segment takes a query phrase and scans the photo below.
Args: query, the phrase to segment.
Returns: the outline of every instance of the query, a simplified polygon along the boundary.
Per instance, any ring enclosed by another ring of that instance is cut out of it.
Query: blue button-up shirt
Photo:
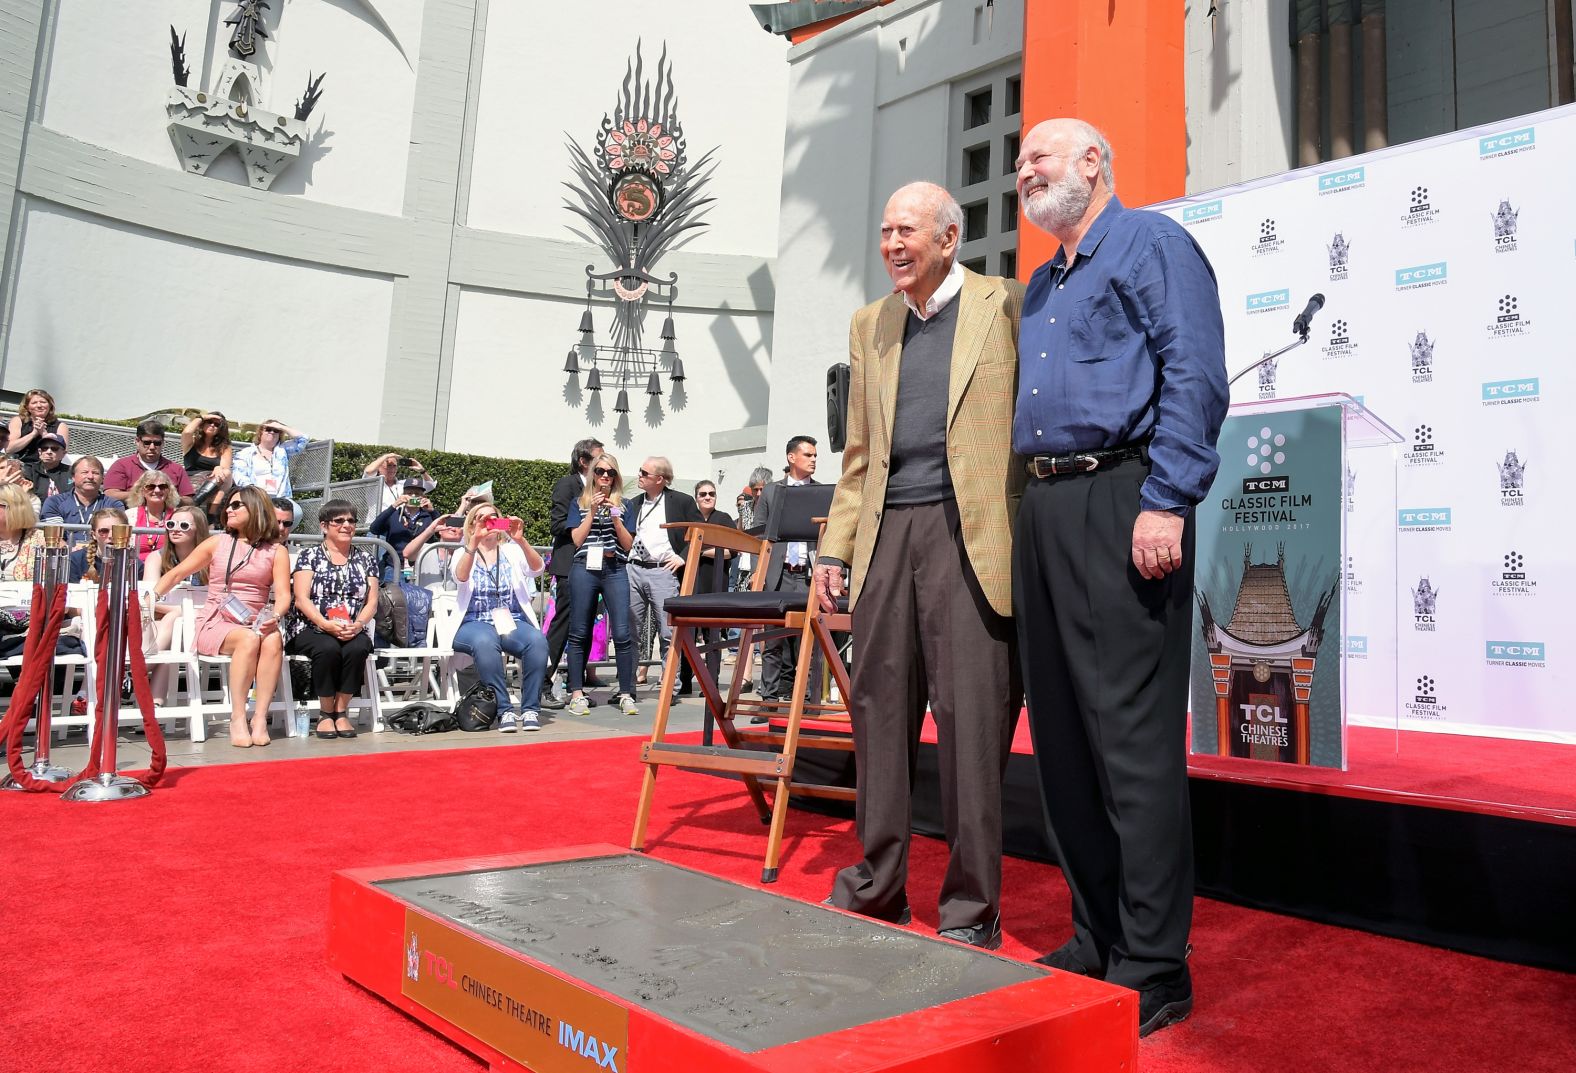
[[[1085,233],[1070,269],[1063,250],[1033,273],[1025,296],[1020,333],[1019,384],[1013,432],[1014,450],[1023,456],[1056,455],[1114,447],[1150,438],[1151,471],[1141,488],[1141,509],[1185,513],[1206,495],[1218,467],[1217,438],[1229,400],[1225,366],[1223,327],[1216,281],[1203,251],[1177,222],[1154,212],[1126,209],[1114,196]]]

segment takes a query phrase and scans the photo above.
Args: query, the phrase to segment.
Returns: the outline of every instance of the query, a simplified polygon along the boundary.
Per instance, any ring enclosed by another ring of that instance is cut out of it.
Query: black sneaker
[[[565,701],[557,698],[553,694],[550,688],[545,688],[540,692],[539,702],[541,709],[562,710],[565,706]]]
[[[1161,1029],[1184,1020],[1190,1015],[1193,1005],[1193,998],[1190,973],[1185,965],[1180,973],[1171,979],[1150,986],[1140,992],[1139,1025],[1139,1034],[1141,1038]]]
[[[1036,963],[1062,971],[1098,979],[1103,978],[1104,973],[1088,966],[1073,952],[1076,944],[1076,939],[1069,939],[1066,943],[1054,950],[1036,959]]]
[[[960,928],[950,928],[937,931],[939,937],[986,950],[996,950],[1003,944],[999,912],[991,921]]]

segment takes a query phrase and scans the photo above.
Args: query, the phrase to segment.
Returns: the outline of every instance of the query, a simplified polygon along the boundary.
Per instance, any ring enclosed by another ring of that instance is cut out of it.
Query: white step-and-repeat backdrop
[[[1576,705],[1571,704],[1572,607],[1576,589],[1576,485],[1562,469],[1576,420],[1576,357],[1571,328],[1576,306],[1576,108],[1567,107],[1183,199],[1158,208],[1184,224],[1205,249],[1218,276],[1232,372],[1292,340],[1291,321],[1314,292],[1327,296],[1309,343],[1235,384],[1233,402],[1341,391],[1357,397],[1402,435],[1399,447],[1351,452],[1348,476],[1348,545],[1343,614],[1348,630],[1348,709],[1353,721],[1431,730],[1576,742]]]

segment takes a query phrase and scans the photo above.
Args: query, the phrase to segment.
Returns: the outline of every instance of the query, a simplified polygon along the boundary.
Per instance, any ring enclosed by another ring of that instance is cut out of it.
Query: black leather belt
[[[784,572],[795,574],[802,574],[807,573],[809,569],[808,565],[803,564],[795,565],[785,563],[782,568]]]
[[[1090,473],[1133,460],[1147,460],[1148,442],[1107,449],[1100,449],[1055,456],[1045,455],[1034,455],[1026,461],[1026,469],[1030,476],[1045,479],[1049,477]]]
[[[631,559],[627,561],[629,565],[645,568],[656,568],[664,565],[655,561],[643,560],[637,560]]]

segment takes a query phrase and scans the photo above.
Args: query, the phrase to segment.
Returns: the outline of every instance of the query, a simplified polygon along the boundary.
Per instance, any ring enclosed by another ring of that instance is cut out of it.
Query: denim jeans
[[[472,656],[479,680],[494,689],[500,714],[511,711],[537,711],[547,660],[547,643],[540,630],[517,612],[514,616],[516,627],[513,632],[500,637],[490,617],[463,622],[457,631],[453,643],[453,650]],[[505,653],[518,657],[521,664],[521,703],[517,708],[509,698],[503,658]]]
[[[569,689],[572,693],[583,689],[589,643],[595,616],[596,598],[600,594],[607,615],[610,637],[614,646],[620,693],[634,695],[635,649],[629,613],[630,590],[626,567],[622,565],[614,566],[605,565],[601,571],[591,572],[579,560],[573,564],[568,580],[570,587],[570,623],[566,653]]]

